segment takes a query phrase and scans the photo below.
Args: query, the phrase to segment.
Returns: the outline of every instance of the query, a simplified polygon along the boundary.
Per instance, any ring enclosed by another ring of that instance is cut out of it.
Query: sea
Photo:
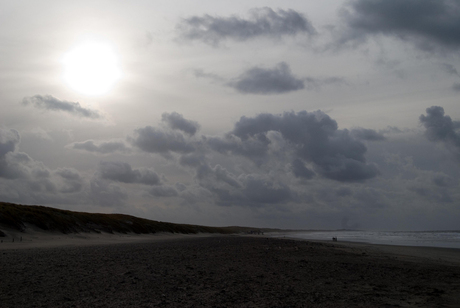
[[[417,246],[451,248],[460,249],[460,231],[366,231],[358,230],[356,231],[342,230],[336,231],[296,231],[278,234],[271,236],[295,238],[310,240],[319,240],[332,241],[332,237],[336,237],[338,241],[359,242],[364,243],[388,245]]]

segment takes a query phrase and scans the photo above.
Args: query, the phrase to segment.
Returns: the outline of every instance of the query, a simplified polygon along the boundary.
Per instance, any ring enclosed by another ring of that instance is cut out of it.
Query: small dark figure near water
[[[332,240],[336,242],[337,241],[337,237],[333,237]]]
[[[20,242],[22,242],[22,235],[20,238]]]
[[[14,242],[14,238],[13,237],[12,242]]]

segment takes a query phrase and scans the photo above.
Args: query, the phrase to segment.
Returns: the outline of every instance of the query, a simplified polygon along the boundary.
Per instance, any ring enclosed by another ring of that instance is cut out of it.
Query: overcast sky
[[[0,1],[0,201],[40,205],[79,211],[124,213],[161,221],[219,226],[234,225],[263,227],[317,229],[355,228],[389,230],[435,230],[460,229],[460,0],[243,1],[18,1]]]

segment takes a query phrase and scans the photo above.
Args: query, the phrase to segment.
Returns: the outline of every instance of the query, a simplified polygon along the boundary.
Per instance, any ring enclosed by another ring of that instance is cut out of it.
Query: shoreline
[[[84,233],[73,234],[51,233],[38,230],[28,229],[27,232],[12,232],[8,229],[9,236],[5,238],[1,238],[0,251],[4,250],[48,248],[94,246],[102,245],[142,243],[152,243],[160,241],[167,241],[206,237],[217,237],[234,236],[291,240],[303,242],[321,243],[334,247],[341,247],[353,250],[353,249],[376,255],[381,254],[393,256],[398,256],[402,258],[420,258],[434,262],[447,262],[460,265],[460,249],[456,248],[449,248],[425,246],[413,246],[378,244],[362,242],[316,240],[285,236],[281,237],[273,236],[269,233],[262,235],[245,235],[237,234],[231,235],[202,233],[198,234],[156,233],[152,234]],[[15,242],[11,241],[14,236]],[[18,240],[22,237],[22,241]]]
[[[332,241],[320,240],[306,239],[294,237],[289,237],[272,237],[275,238],[286,239],[298,241],[302,241],[323,243],[327,245],[336,246],[340,246],[364,250],[370,253],[379,254],[385,254],[409,258],[420,258],[436,262],[449,262],[455,264],[460,265],[460,248],[451,248],[427,246],[414,246],[400,245],[378,244],[362,242],[342,241]]]

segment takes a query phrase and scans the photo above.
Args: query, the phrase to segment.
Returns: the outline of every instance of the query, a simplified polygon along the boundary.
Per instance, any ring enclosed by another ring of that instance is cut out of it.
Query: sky
[[[68,210],[107,213],[122,213],[160,221],[218,226],[232,225],[292,229],[324,229],[355,228],[373,230],[458,230],[460,221],[460,1],[448,0],[252,1],[16,1],[0,1],[0,201],[49,206]]]

